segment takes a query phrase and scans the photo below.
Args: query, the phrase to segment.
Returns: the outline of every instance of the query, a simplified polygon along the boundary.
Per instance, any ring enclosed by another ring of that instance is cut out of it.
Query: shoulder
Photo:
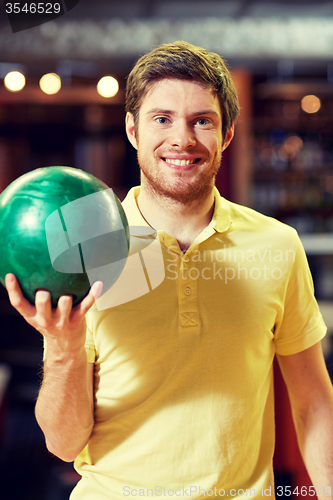
[[[272,217],[262,214],[251,208],[244,206],[225,200],[228,205],[229,214],[232,224],[231,223],[232,230],[237,230],[249,232],[254,232],[258,234],[262,233],[269,234],[276,237],[282,237],[295,242],[299,240],[297,231],[292,227]]]

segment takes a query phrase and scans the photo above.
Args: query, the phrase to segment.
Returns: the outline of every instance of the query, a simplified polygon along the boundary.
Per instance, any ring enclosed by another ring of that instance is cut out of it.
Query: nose
[[[184,121],[179,121],[173,125],[172,130],[169,140],[170,144],[174,147],[177,147],[184,150],[192,147],[196,145],[195,133],[193,129],[190,124],[189,124]]]

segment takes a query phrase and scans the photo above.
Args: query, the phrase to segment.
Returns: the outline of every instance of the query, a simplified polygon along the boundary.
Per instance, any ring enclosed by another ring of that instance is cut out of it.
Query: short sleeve
[[[321,340],[325,336],[327,329],[320,312],[319,307],[314,295],[314,286],[306,255],[302,244],[296,232],[295,233],[296,243],[294,257],[285,291],[284,300],[283,313],[280,320],[276,325],[274,334],[276,349],[276,353],[283,355],[291,355],[302,351],[312,346]]]

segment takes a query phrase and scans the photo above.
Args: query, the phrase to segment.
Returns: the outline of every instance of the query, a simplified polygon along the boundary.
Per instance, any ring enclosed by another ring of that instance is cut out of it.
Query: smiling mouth
[[[166,158],[162,157],[162,160],[169,164],[172,164],[178,166],[186,166],[197,163],[200,161],[200,158],[197,158],[189,160],[183,160],[170,158]]]

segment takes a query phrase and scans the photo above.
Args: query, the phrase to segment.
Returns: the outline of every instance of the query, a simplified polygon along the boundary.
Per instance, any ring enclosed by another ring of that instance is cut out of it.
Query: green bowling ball
[[[40,168],[25,174],[10,184],[0,195],[0,281],[4,286],[6,273],[15,273],[25,297],[34,305],[36,290],[45,289],[51,292],[52,307],[56,307],[59,296],[69,294],[73,296],[73,306],[77,305],[88,293],[92,283],[100,279],[103,283],[103,294],[113,285],[120,275],[126,262],[129,250],[129,234],[126,216],[118,199],[107,185],[89,173],[71,167],[58,166]]]

